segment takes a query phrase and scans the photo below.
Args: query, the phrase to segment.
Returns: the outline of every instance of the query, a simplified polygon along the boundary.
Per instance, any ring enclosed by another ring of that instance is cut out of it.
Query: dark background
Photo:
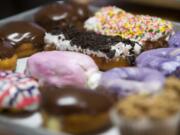
[[[154,6],[155,7],[133,3],[129,3],[125,0],[90,0],[101,4],[106,2],[107,3],[114,3],[120,7],[128,11],[135,13],[142,14],[147,14],[162,17],[166,19],[170,19],[171,20],[180,22],[180,8],[179,10],[175,9],[158,7]],[[31,9],[47,3],[50,3],[58,0],[1,0],[0,9],[0,19],[25,11],[29,9]]]
[[[55,1],[57,0],[1,0],[0,9],[0,19],[1,19],[5,17],[13,15],[26,10],[33,8],[46,3]]]

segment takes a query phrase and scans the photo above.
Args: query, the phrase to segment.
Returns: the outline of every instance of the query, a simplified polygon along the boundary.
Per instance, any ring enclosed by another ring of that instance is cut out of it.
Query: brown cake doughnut
[[[34,17],[35,22],[46,29],[48,31],[57,26],[63,27],[70,26],[75,26],[80,29],[84,28],[83,27],[83,24],[85,20],[89,17],[90,11],[89,11],[87,6],[75,3],[76,2],[57,2],[52,4],[51,4],[44,7],[37,12]]]
[[[57,131],[61,130],[68,133],[75,134],[91,134],[96,133],[105,128],[105,129],[111,125],[111,123],[109,120],[109,110],[112,106],[112,103],[111,98],[107,97],[109,96],[102,95],[96,92],[91,91],[86,89],[78,89],[70,87],[63,88],[59,88],[51,86],[46,86],[41,89],[42,91],[42,104],[43,112],[45,120],[45,127],[49,128],[49,129]]]
[[[2,37],[10,41],[11,45],[15,48],[16,53],[19,58],[29,56],[34,53],[40,51],[42,51],[44,46],[43,47],[44,43],[43,40],[45,31],[44,30],[44,29],[40,27],[35,24],[30,22],[21,21],[17,21],[15,22],[11,22],[4,25],[0,27],[0,37]]]
[[[5,39],[0,38],[0,70],[15,70],[16,66],[17,59],[17,55],[15,54],[15,50],[8,41],[4,40]]]

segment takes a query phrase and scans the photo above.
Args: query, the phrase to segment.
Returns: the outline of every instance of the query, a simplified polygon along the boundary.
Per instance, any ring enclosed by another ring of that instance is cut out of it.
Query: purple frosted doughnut
[[[146,67],[150,68],[155,69],[161,72],[166,76],[174,75],[175,76],[179,78],[180,78],[180,48],[163,48],[159,49],[156,49],[148,51],[145,52],[138,56],[136,60],[136,63],[138,67]]]
[[[180,46],[180,31],[176,32],[169,40],[168,43],[169,47],[175,48],[179,48]]]
[[[146,68],[136,68],[131,67],[127,68],[115,68],[106,72],[103,73],[100,81],[99,85],[108,89],[113,94],[119,96],[117,97],[122,97],[134,94],[147,93],[154,93],[158,91],[163,87],[164,81],[164,76],[159,72],[155,70]]]

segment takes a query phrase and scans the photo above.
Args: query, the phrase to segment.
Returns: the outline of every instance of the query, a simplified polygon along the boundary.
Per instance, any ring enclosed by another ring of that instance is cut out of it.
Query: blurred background
[[[107,4],[111,4],[112,5],[114,4],[128,11],[135,13],[148,14],[157,16],[161,17],[175,21],[179,21],[180,23],[180,0],[75,0],[75,1],[79,1],[85,3],[88,1],[91,1],[92,4],[100,6]],[[2,4],[0,4],[0,19],[28,10],[39,6],[44,4],[56,1],[57,0],[1,0]]]

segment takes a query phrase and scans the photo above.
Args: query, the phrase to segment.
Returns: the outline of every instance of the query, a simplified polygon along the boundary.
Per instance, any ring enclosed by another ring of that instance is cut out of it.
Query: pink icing
[[[27,63],[26,74],[35,78],[39,80],[40,84],[41,85],[48,84],[46,83],[51,84],[60,87],[64,86],[69,85],[80,87],[85,87],[88,76],[90,74],[93,72],[98,70],[98,68],[94,61],[88,56],[83,54],[73,52],[59,51],[51,51],[49,52],[44,52],[38,53],[34,55],[29,58]]]

